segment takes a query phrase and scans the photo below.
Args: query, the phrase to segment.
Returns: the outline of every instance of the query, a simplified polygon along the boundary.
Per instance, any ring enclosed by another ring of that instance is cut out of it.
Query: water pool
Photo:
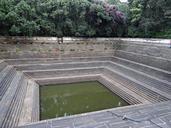
[[[100,83],[96,81],[92,81],[90,82],[82,82],[78,83],[62,84],[52,85],[40,86],[40,120],[48,119],[58,117],[66,116],[83,113],[101,110],[111,108],[129,105],[129,104],[122,99],[120,97],[113,93],[105,87]]]

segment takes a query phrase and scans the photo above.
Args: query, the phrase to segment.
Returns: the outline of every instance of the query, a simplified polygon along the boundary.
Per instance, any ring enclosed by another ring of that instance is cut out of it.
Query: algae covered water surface
[[[114,94],[98,82],[96,81],[92,81],[94,82],[84,82],[67,84],[49,85],[40,87],[40,118],[41,120],[71,115],[89,112],[101,110],[111,108],[128,105],[128,103],[126,102],[118,96]]]

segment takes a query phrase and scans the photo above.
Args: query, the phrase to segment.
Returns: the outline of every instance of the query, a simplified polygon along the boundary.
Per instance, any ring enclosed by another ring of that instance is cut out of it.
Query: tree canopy
[[[3,35],[8,35],[31,36],[56,36],[60,37],[65,36],[83,36],[87,37],[98,36],[124,36],[126,32],[125,31],[126,22],[125,21],[126,19],[123,13],[117,9],[114,5],[110,5],[106,3],[92,0],[0,0],[0,23],[1,27],[0,34]]]
[[[61,37],[65,36],[88,37],[121,37],[125,36],[132,37],[154,37],[171,38],[171,0],[128,0],[128,3],[123,3],[118,0],[58,0],[0,0],[0,35],[4,35],[21,36],[54,36]]]
[[[129,0],[130,15],[129,16],[129,36],[134,37],[156,37],[171,38],[171,1],[169,0]]]

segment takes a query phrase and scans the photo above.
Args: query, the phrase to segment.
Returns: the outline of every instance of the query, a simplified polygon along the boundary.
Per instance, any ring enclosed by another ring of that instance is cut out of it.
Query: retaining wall
[[[18,58],[22,59],[23,58],[58,58],[56,59],[75,57],[81,57],[114,56],[133,61],[151,66],[166,70],[171,71],[170,64],[171,66],[171,40],[163,39],[150,39],[128,38],[72,38],[66,37],[62,38],[50,37],[35,37],[31,38],[17,37],[0,37],[0,59],[5,59],[3,58],[9,59]]]
[[[92,56],[111,56],[117,50],[119,50],[129,52],[134,52],[140,54],[148,55],[157,57],[161,57],[171,59],[171,51],[169,48],[170,41],[169,40],[161,39],[142,39],[120,38],[70,38],[66,37],[62,38],[50,37],[35,37],[31,38],[23,37],[0,37],[0,58],[17,58],[38,57],[68,57],[75,56],[73,57]]]

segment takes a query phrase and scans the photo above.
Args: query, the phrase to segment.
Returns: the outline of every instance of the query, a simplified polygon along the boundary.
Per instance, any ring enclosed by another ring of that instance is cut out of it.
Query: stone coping
[[[42,41],[48,41],[46,42],[50,41],[54,43],[55,42],[57,42],[63,40],[63,43],[67,42],[68,44],[68,42],[83,41],[106,41],[106,42],[110,41],[119,41],[117,40],[125,41],[142,42],[147,43],[151,42],[149,43],[154,43],[169,44],[171,40],[171,39],[167,39],[151,38],[116,38],[111,37],[107,38],[103,37],[96,37],[88,38],[84,37],[86,38],[80,37],[64,37],[60,38],[56,37],[30,37],[14,36],[10,36],[4,37],[6,36],[0,36],[0,40],[18,40],[18,41],[22,40],[35,41],[33,42]],[[102,42],[104,43],[106,43],[104,42]]]

